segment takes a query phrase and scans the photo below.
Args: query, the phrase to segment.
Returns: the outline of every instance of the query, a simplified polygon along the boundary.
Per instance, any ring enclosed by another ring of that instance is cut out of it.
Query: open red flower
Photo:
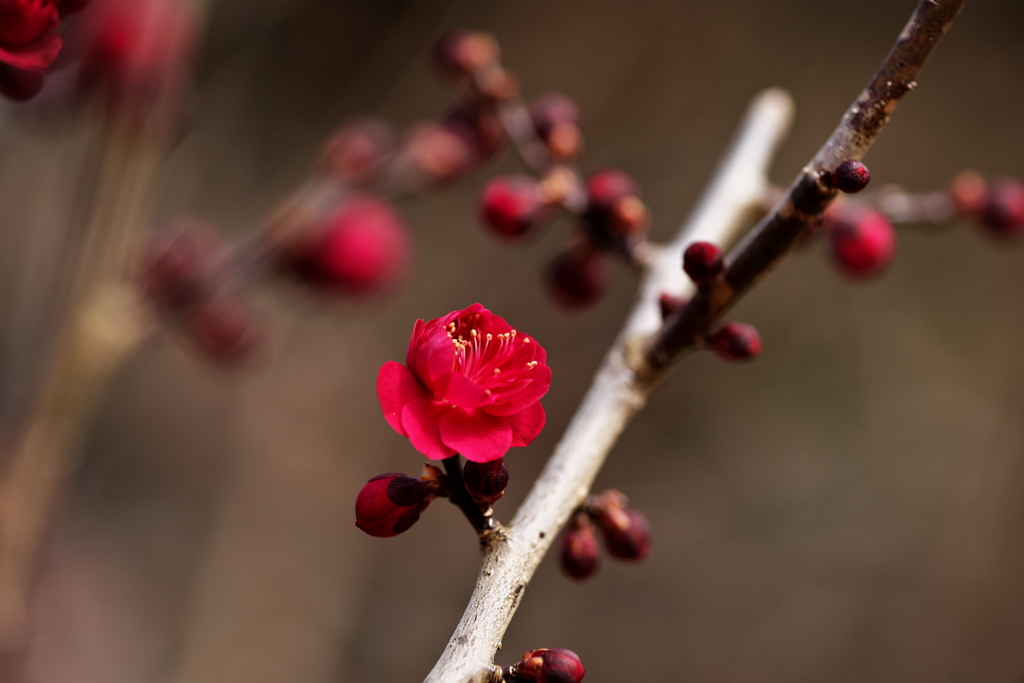
[[[505,321],[478,303],[438,319],[416,322],[407,351],[406,366],[391,360],[383,365],[378,375],[377,392],[385,418],[396,431],[409,438],[415,448],[431,459],[443,459],[460,453],[470,461],[487,462],[502,458],[510,447],[527,446],[540,432],[547,418],[539,399],[550,389],[551,371],[545,363],[547,353],[532,338],[513,329]]]

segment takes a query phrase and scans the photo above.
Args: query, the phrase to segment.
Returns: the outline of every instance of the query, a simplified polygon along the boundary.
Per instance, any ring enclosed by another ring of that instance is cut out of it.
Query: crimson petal
[[[442,442],[439,432],[439,423],[443,422],[446,412],[453,412],[450,407],[429,399],[418,398],[411,401],[402,408],[401,421],[413,446],[427,457],[436,460],[441,460],[456,454],[456,450]]]
[[[491,416],[479,411],[469,412],[457,409],[442,416],[439,427],[441,438],[445,445],[460,453],[470,461],[481,463],[496,460],[503,457],[511,446],[513,437],[513,430],[505,418]]]

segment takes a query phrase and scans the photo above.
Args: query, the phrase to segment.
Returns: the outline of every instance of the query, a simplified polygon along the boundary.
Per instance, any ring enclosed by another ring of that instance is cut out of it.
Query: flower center
[[[506,333],[495,334],[482,332],[474,325],[479,320],[469,319],[449,323],[447,331],[454,347],[452,372],[462,374],[482,385],[508,380],[537,365],[536,360],[525,363],[520,367],[506,366],[515,354],[516,349],[533,342],[529,337],[521,336],[513,329]]]

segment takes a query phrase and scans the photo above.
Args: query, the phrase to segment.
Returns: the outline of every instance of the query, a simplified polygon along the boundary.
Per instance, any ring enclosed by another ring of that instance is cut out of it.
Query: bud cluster
[[[954,180],[949,190],[950,197],[958,214],[974,220],[978,226],[988,234],[997,239],[1010,239],[1024,234],[1024,183],[1018,179],[1006,177],[989,180],[974,172],[967,171],[961,174]]]
[[[138,265],[137,280],[145,295],[158,311],[179,330],[186,341],[207,359],[222,365],[237,365],[252,357],[261,346],[264,336],[263,330],[251,310],[230,285],[226,248],[213,228],[197,220],[186,219],[170,224],[158,232],[143,249]]]
[[[445,474],[433,465],[425,464],[423,476],[416,478],[394,473],[379,474],[365,484],[357,497],[355,508],[357,527],[371,536],[382,537],[394,536],[408,530],[417,520],[433,499],[438,497],[449,498],[458,505],[467,499],[489,517],[491,506],[502,497],[509,480],[509,473],[503,458],[485,463],[466,462],[460,477],[458,470]]]
[[[371,478],[358,494],[355,505],[357,527],[369,535],[382,538],[394,536],[407,530],[413,525],[435,497],[447,495],[445,476],[435,467],[425,464],[423,476],[416,478],[397,473],[384,473]]]
[[[614,558],[625,561],[641,561],[647,556],[650,544],[650,535],[648,522],[642,513],[628,506],[628,499],[618,490],[609,490],[599,494],[590,496],[570,520],[559,540],[559,553],[561,569],[566,576],[577,581],[583,581],[596,574],[600,567],[600,550],[597,538],[599,532],[609,554]]]
[[[473,149],[464,155],[451,154],[460,172],[473,166],[473,153],[491,156],[506,141],[511,141],[534,175],[517,174],[495,177],[483,188],[476,208],[481,223],[502,240],[515,241],[530,237],[561,208],[576,217],[579,229],[571,244],[553,258],[545,272],[546,287],[554,301],[568,308],[585,308],[594,304],[606,290],[608,275],[604,252],[616,253],[628,261],[636,262],[638,245],[644,242],[649,214],[631,177],[617,169],[602,169],[584,180],[574,166],[584,147],[577,106],[568,96],[558,93],[546,94],[526,106],[519,97],[517,80],[499,63],[500,50],[491,35],[457,30],[443,36],[433,49],[435,64],[442,73],[467,84],[468,96],[445,119],[444,126],[460,125],[462,138],[473,141]]]

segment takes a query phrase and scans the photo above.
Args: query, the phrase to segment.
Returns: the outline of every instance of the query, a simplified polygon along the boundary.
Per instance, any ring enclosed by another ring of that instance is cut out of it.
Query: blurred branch
[[[0,477],[0,680],[15,680],[27,645],[30,602],[38,566],[78,452],[81,435],[107,379],[141,339],[145,317],[141,315],[134,289],[124,282],[128,250],[148,211],[150,195],[165,147],[165,137],[112,119],[103,126],[103,149],[95,204],[88,219],[83,248],[78,258],[65,319],[38,394],[19,420],[21,424]]]
[[[754,210],[767,186],[765,171],[792,118],[792,102],[787,93],[771,89],[756,97],[732,146],[695,211],[674,243],[656,253],[634,311],[605,359],[565,435],[509,527],[496,530],[485,537],[483,565],[474,593],[459,625],[427,681],[496,681],[501,671],[491,663],[526,586],[561,527],[586,496],[609,451],[631,418],[644,404],[654,385],[642,382],[630,369],[629,356],[636,353],[635,340],[652,334],[661,322],[657,299],[663,291],[684,294],[693,286],[682,277],[678,245],[699,239],[712,239],[725,244],[737,238],[749,211]]]
[[[694,297],[687,306],[669,318],[646,350],[646,360],[638,371],[655,375],[665,370],[673,360],[702,342],[704,332],[730,308],[753,285],[768,274],[811,226],[815,225],[838,191],[821,177],[847,159],[861,159],[876,139],[905,94],[916,87],[916,78],[935,46],[964,6],[966,0],[921,0],[892,49],[871,81],[848,110],[833,133],[771,211],[730,255],[725,272],[714,284]]]

